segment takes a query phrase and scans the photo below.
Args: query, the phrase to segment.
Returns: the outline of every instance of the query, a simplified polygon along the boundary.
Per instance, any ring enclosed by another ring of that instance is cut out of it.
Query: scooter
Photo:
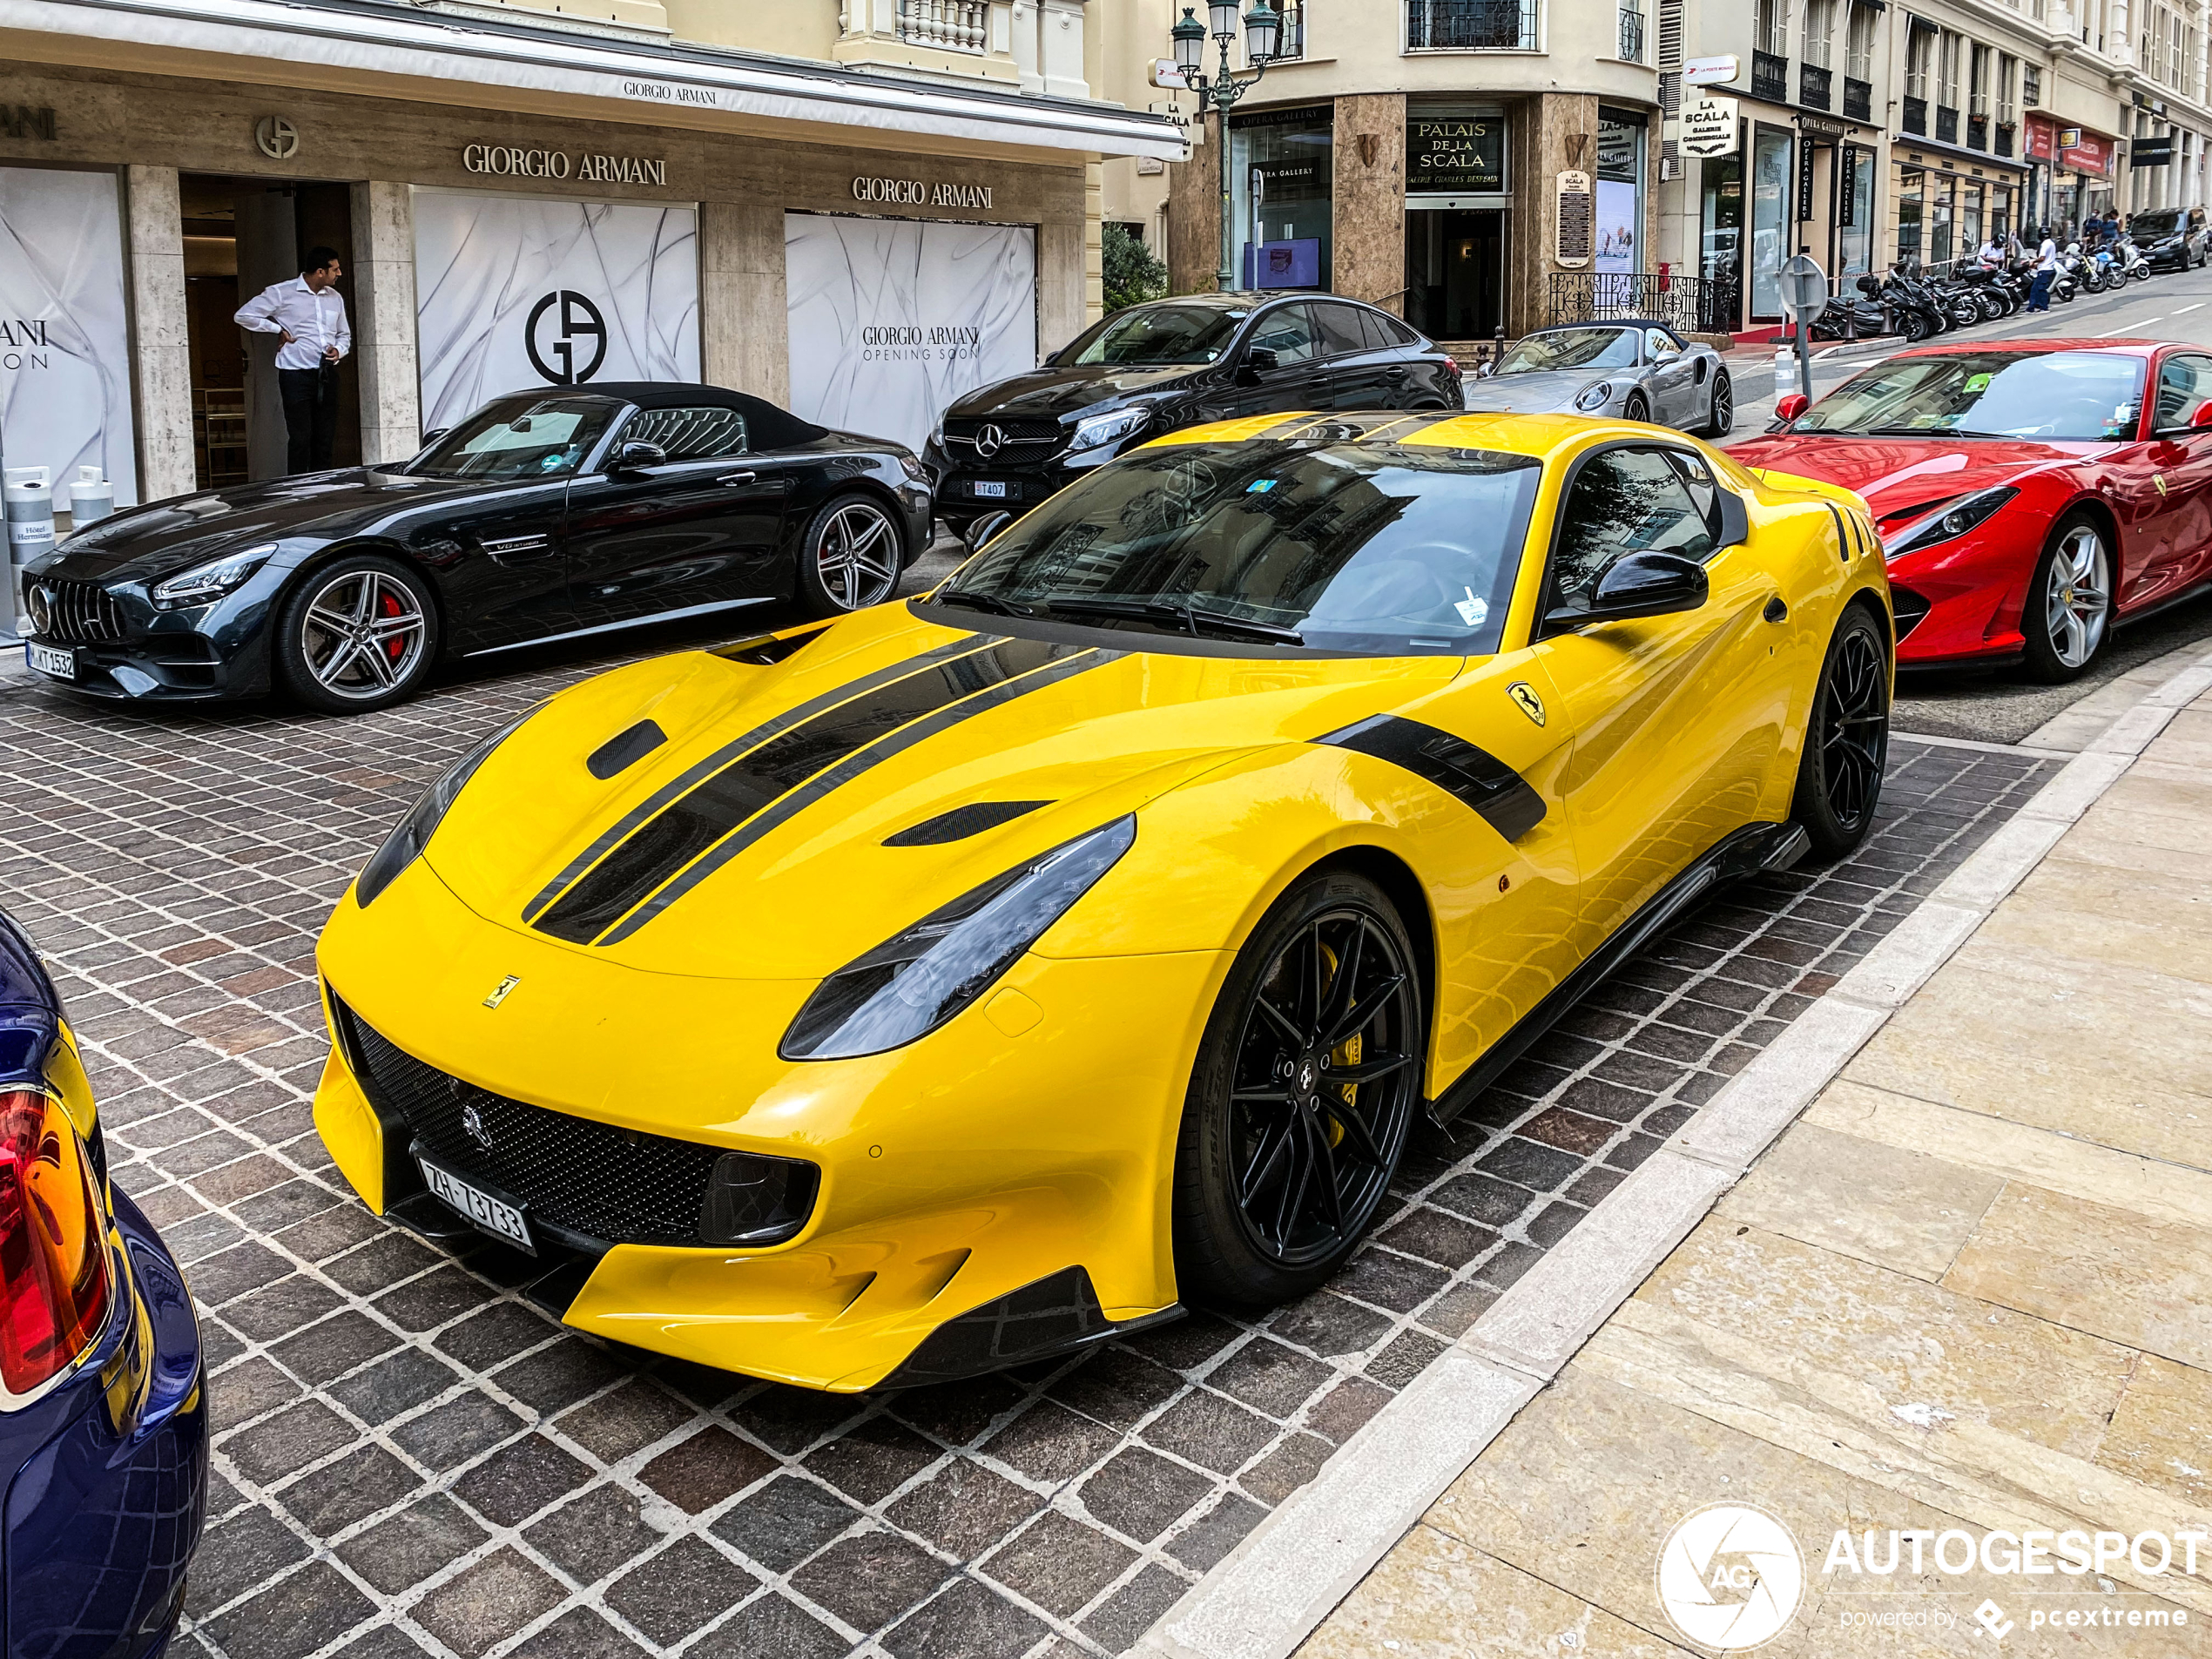
[[[2117,242],[2114,267],[2121,274],[2121,281],[2130,279],[2147,282],[2154,273],[2148,260],[2137,247],[2129,236],[2124,235]]]
[[[1847,291],[1837,293],[1811,327],[1815,339],[1838,340],[1880,335],[1892,331],[1891,317],[1879,300],[1881,284],[1871,275],[1861,275],[1855,283],[1856,293]]]

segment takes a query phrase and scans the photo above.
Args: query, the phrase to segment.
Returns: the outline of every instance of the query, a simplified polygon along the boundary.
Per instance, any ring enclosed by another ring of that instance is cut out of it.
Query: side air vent
[[[774,665],[790,658],[825,631],[820,627],[789,635],[766,635],[744,640],[719,649],[715,653],[727,659],[753,665]]]
[[[993,828],[1051,803],[1042,800],[971,803],[934,817],[887,837],[883,846],[902,847],[941,845],[959,841]]]
[[[613,778],[645,755],[668,742],[665,732],[654,720],[645,718],[622,732],[594,751],[586,760],[587,768],[595,779],[604,780]]]
[[[1932,608],[1932,602],[1923,595],[1905,588],[1892,586],[1892,597],[1898,639],[1901,641],[1911,633],[1929,613]]]
[[[1420,775],[1465,803],[1508,841],[1519,840],[1542,820],[1548,810],[1541,796],[1509,765],[1478,747],[1448,733],[1413,720],[1390,716],[1377,716],[1315,739],[1318,743],[1358,751]]]

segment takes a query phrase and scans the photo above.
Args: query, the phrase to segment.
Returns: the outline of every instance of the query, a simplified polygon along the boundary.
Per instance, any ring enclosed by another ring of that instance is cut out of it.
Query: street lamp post
[[[1265,0],[1255,0],[1242,19],[1252,73],[1241,80],[1231,72],[1229,51],[1238,31],[1237,0],[1207,0],[1209,24],[1199,24],[1189,5],[1171,30],[1176,61],[1186,84],[1197,92],[1200,120],[1210,107],[1223,112],[1219,138],[1220,251],[1217,287],[1225,292],[1232,287],[1231,164],[1227,113],[1264,75],[1266,65],[1278,54],[1281,15]],[[1210,32],[1218,47],[1219,70],[1211,78],[1204,74],[1205,42]]]

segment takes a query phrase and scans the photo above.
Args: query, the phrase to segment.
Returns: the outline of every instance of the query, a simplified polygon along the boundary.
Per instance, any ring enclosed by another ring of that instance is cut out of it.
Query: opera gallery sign
[[[463,148],[462,161],[466,172],[493,176],[611,184],[666,185],[665,159],[515,145],[472,144]]]

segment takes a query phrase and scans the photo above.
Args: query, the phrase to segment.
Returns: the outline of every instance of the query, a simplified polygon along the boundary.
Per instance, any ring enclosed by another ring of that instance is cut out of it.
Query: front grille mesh
[[[530,1218],[612,1243],[698,1244],[705,1190],[721,1148],[626,1130],[523,1103],[478,1088],[407,1055],[334,997],[333,1005],[365,1087],[381,1112],[398,1115],[435,1162],[523,1202]],[[483,1146],[462,1127],[462,1113],[472,1105],[490,1145]]]
[[[959,461],[977,460],[984,464],[1043,459],[1062,447],[1062,428],[1056,419],[1040,417],[947,420],[944,437],[948,453]],[[1002,446],[988,457],[981,456],[975,445],[976,434],[986,425],[996,425],[1002,437]]]
[[[118,600],[103,587],[91,582],[46,578],[37,584],[44,590],[48,612],[43,633],[59,643],[88,644],[118,641],[125,637],[125,628]]]

